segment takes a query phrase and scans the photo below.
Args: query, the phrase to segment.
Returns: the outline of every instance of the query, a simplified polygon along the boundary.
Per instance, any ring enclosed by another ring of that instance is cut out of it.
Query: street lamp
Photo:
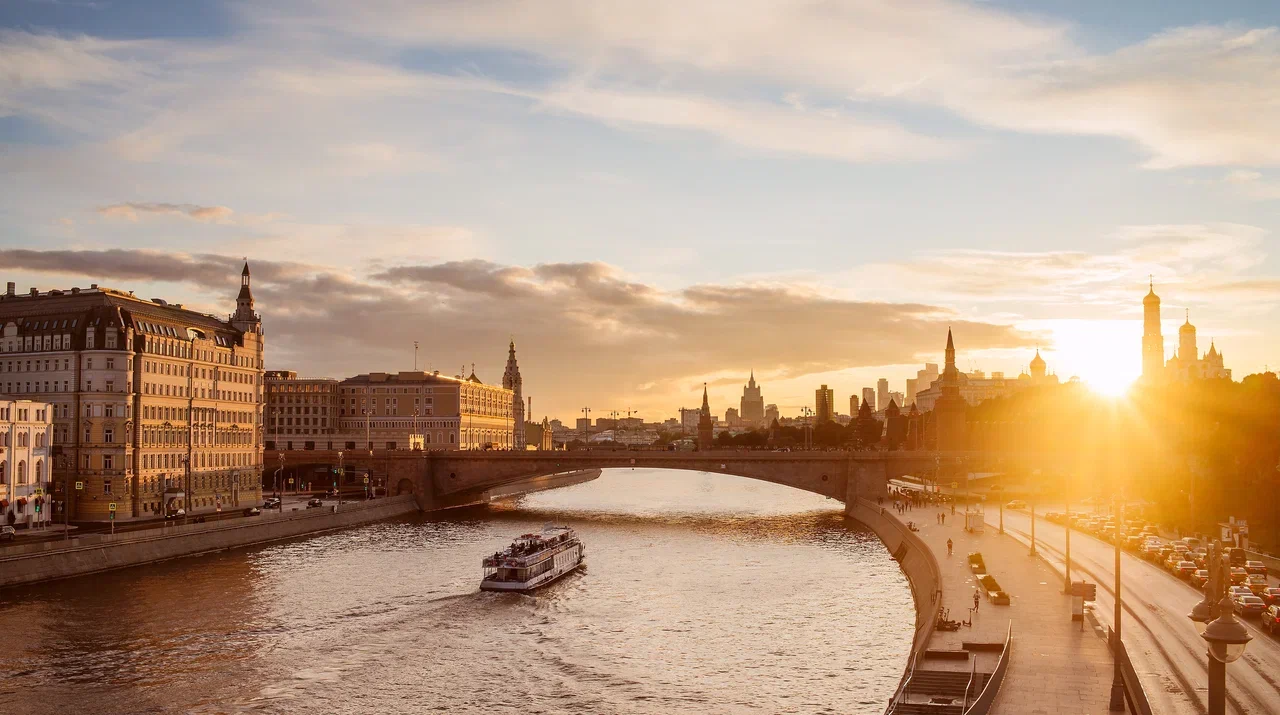
[[[1113,652],[1117,652],[1121,646],[1122,597],[1121,588],[1121,540],[1120,535],[1124,533],[1123,522],[1123,499],[1116,499],[1116,528],[1113,535],[1114,545],[1114,570],[1115,574],[1114,605]],[[1116,712],[1124,712],[1124,686],[1120,659],[1113,656],[1114,665],[1113,672],[1113,678],[1109,706],[1109,710]]]
[[[341,486],[344,473],[344,468],[343,463],[344,455],[344,451],[339,451],[338,456],[339,460],[338,477],[335,481],[338,500],[338,505],[340,506],[342,502]]]
[[[1210,544],[1206,562],[1209,572],[1209,580],[1203,600],[1195,605],[1188,616],[1208,646],[1208,715],[1225,715],[1226,685],[1226,664],[1239,659],[1252,637],[1244,625],[1234,618],[1233,605],[1228,594],[1229,568],[1225,562],[1220,544]],[[1214,602],[1221,595],[1221,600]]]

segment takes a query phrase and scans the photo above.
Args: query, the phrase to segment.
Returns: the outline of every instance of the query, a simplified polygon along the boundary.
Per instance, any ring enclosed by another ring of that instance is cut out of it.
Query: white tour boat
[[[483,561],[484,576],[480,586],[481,590],[498,591],[530,591],[548,584],[577,569],[585,560],[585,548],[573,529],[566,527],[547,527],[539,534],[526,534],[519,537],[505,550],[487,557]]]

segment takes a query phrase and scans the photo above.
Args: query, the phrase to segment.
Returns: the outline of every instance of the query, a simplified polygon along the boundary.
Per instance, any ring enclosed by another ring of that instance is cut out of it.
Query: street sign
[[[1096,601],[1096,595],[1097,587],[1096,583],[1085,582],[1081,581],[1073,581],[1071,585],[1071,596],[1079,597],[1086,601]]]
[[[367,484],[369,483],[369,479],[366,475],[363,480],[364,483]]]
[[[43,489],[39,488],[35,488],[32,493],[36,496],[40,496],[44,494]]]
[[[75,489],[79,491],[84,489],[84,482],[82,481],[77,481],[75,484]]]
[[[288,480],[288,484],[291,485],[295,484],[294,483],[294,480],[291,476]]]
[[[110,504],[109,502],[109,512],[116,512],[117,510],[117,506],[115,502],[111,502]]]
[[[953,481],[950,485],[952,489],[956,489],[959,485],[958,482]]]

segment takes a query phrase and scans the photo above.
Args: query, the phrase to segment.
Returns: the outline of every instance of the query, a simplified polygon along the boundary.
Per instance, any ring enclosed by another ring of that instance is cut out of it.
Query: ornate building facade
[[[46,524],[51,520],[53,510],[50,504],[51,442],[53,435],[52,408],[48,403],[13,399],[0,394],[0,525],[7,525],[31,527]]]
[[[182,508],[189,514],[260,503],[263,443],[263,355],[265,339],[260,316],[255,311],[247,262],[242,272],[235,313],[224,319],[192,311],[158,298],[143,300],[128,292],[97,286],[16,294],[12,282],[0,300],[0,392],[49,403],[53,424],[52,473],[53,500],[69,504],[71,520],[107,520],[113,503],[117,519],[147,517]]]
[[[940,390],[940,396],[933,407],[934,417],[937,433],[936,448],[941,451],[958,451],[963,449],[967,438],[966,418],[965,417],[966,403],[960,393],[961,377],[955,362],[955,349],[952,334],[949,328],[945,353],[945,365],[941,376],[935,384]]]
[[[1216,350],[1216,345],[1212,341],[1209,351],[1202,356],[1198,352],[1196,327],[1189,322],[1189,310],[1184,323],[1179,329],[1178,349],[1172,357],[1165,361],[1160,311],[1161,303],[1151,283],[1148,295],[1144,299],[1143,376],[1145,381],[1183,381],[1201,379],[1231,379],[1231,370],[1225,368],[1223,355]]]

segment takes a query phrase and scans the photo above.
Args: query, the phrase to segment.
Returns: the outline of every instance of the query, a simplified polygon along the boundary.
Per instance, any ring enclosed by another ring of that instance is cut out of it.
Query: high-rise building
[[[525,450],[525,431],[522,427],[525,421],[525,408],[522,390],[522,379],[517,362],[514,344],[512,339],[509,345],[509,354],[503,376],[503,388],[511,392],[512,408],[511,412],[513,424],[522,428],[513,430],[513,450]]]
[[[834,407],[834,391],[823,384],[819,389],[815,391],[815,424],[821,424],[833,420],[835,412]]]
[[[726,409],[725,422],[728,428],[733,429],[737,429],[741,427],[742,423],[738,409],[730,407]]]
[[[1150,381],[1160,379],[1163,375],[1164,359],[1160,312],[1161,299],[1154,293],[1153,281],[1149,285],[1149,292],[1143,300],[1144,312],[1144,333],[1142,342],[1143,378]]]
[[[907,406],[908,405],[915,402],[915,396],[917,392],[917,378],[908,378],[906,381],[906,387],[904,395],[904,400]]]
[[[780,412],[776,404],[770,404],[765,406],[765,418],[766,426],[772,425],[774,421],[778,420],[780,416]]]
[[[183,507],[189,514],[260,503],[263,442],[263,355],[265,340],[260,317],[254,310],[250,270],[245,263],[234,314],[225,319],[192,311],[158,298],[144,300],[124,291],[97,286],[16,295],[13,282],[0,300],[0,393],[50,403],[54,430],[52,469],[54,501],[69,500],[71,521],[106,521],[114,503],[116,520],[153,516]],[[82,481],[83,491],[71,488]]]
[[[886,409],[889,401],[888,379],[884,378],[879,378],[877,383],[875,407],[877,411],[882,412]]]
[[[862,400],[863,404],[867,405],[872,412],[877,411],[876,392],[872,387],[864,387],[862,390]]]
[[[740,408],[739,417],[745,427],[760,427],[765,421],[765,409],[760,387],[755,382],[753,369],[748,383],[744,388],[743,395],[740,401]]]

